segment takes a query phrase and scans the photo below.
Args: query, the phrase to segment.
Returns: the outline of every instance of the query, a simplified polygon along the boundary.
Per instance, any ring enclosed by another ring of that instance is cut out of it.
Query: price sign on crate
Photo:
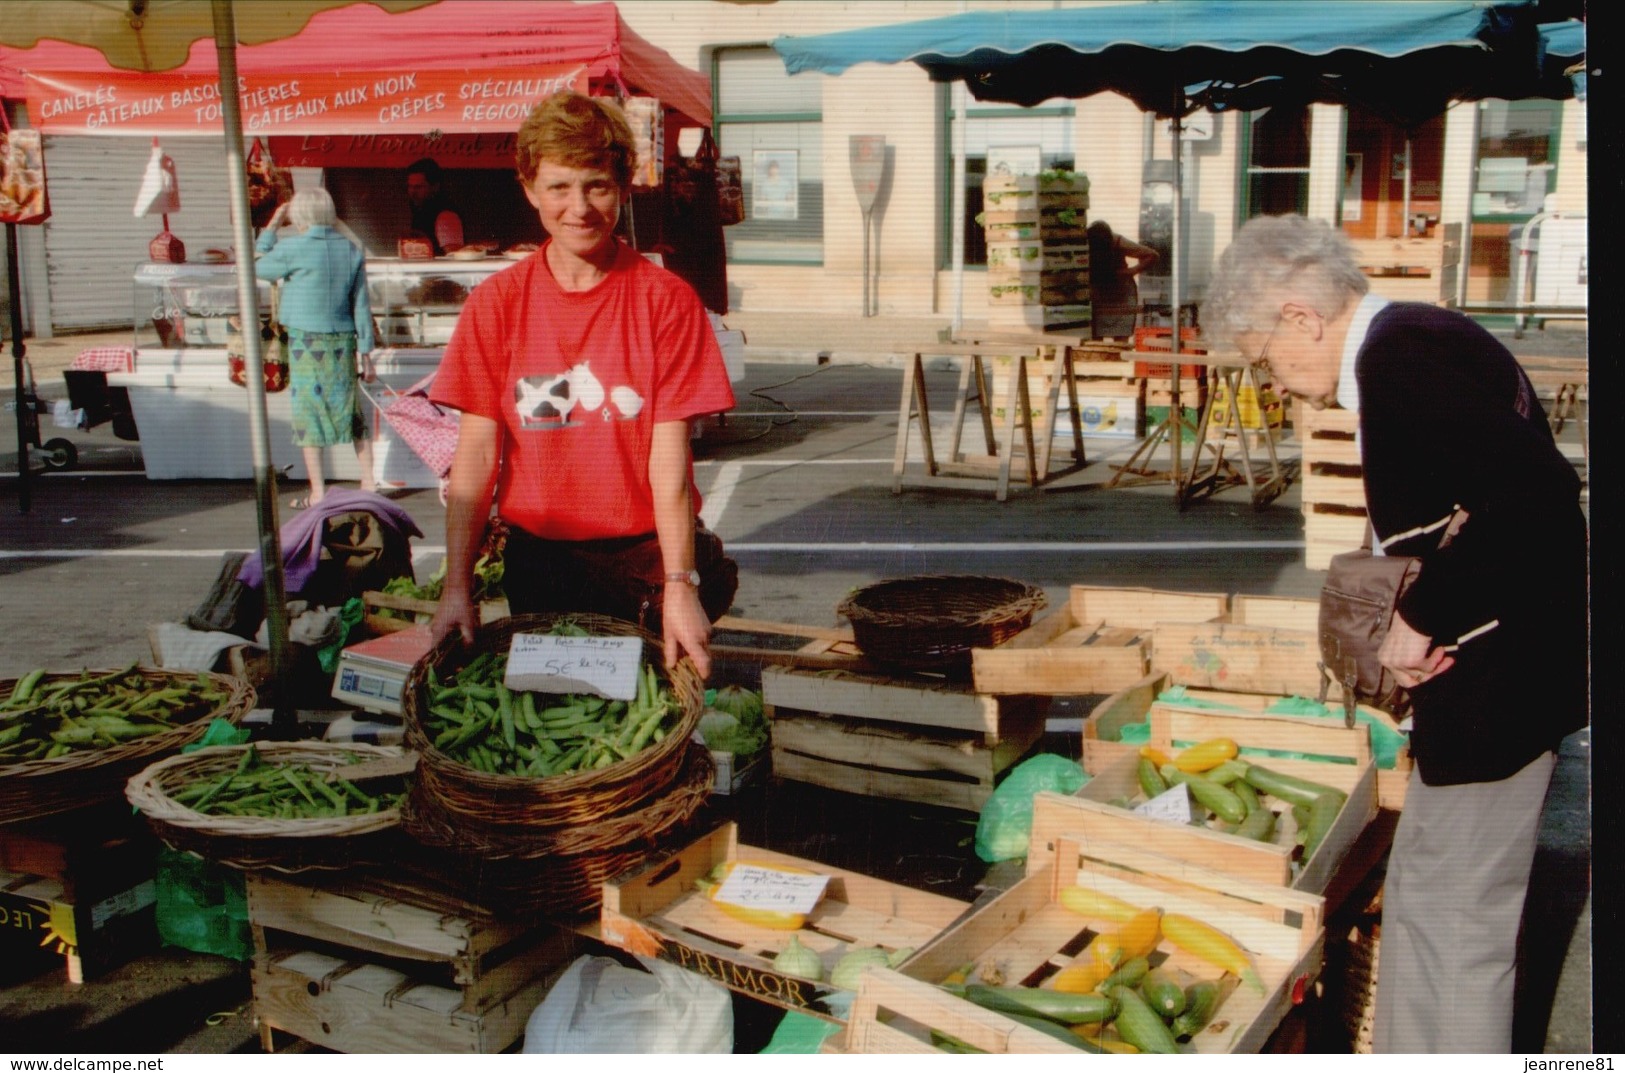
[[[504,684],[511,690],[556,693],[592,693],[612,699],[630,701],[636,699],[638,678],[642,667],[643,640],[635,636],[566,636],[518,633],[511,638]]]
[[[830,876],[791,873],[760,866],[740,864],[733,867],[715,895],[715,900],[748,908],[803,914],[811,912],[821,898]]]

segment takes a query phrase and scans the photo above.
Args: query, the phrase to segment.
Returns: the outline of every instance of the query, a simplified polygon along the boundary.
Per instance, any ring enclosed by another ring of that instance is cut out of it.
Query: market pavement
[[[983,483],[956,489],[891,488],[899,357],[946,322],[768,317],[729,317],[747,333],[749,365],[736,412],[707,426],[695,450],[707,517],[742,567],[736,615],[819,626],[837,625],[834,608],[847,591],[878,578],[923,573],[978,573],[1022,578],[1043,587],[1055,604],[1075,582],[1313,598],[1323,575],[1304,567],[1299,489],[1256,511],[1236,488],[1177,511],[1165,484],[1106,490],[1099,486],[1128,442],[1090,439],[1091,467],[1038,492],[1018,489],[1001,505]],[[249,481],[147,481],[140,471],[139,444],[119,440],[104,427],[65,434],[79,443],[79,467],[37,477],[30,513],[15,512],[15,477],[0,482],[0,632],[8,639],[0,679],[37,667],[114,666],[148,656],[147,624],[180,619],[204,598],[225,552],[255,547],[255,520]],[[85,1050],[252,1051],[258,1047],[240,1008],[247,1000],[246,973],[232,961],[168,949],[76,989],[57,970],[0,987],[0,1024]],[[1525,937],[1528,948],[1516,1034],[1520,1050],[1572,1053],[1592,1050],[1590,732],[1566,742],[1544,820]],[[968,849],[971,827],[966,815],[797,788],[776,783],[737,804],[744,832],[800,855],[970,898],[985,876]],[[415,547],[420,578],[435,569],[443,546],[443,517],[432,490],[394,493],[426,534]],[[36,343],[29,350],[44,396],[61,397],[57,370],[92,339],[69,337]],[[1584,333],[1553,328],[1516,341],[1522,353],[1585,353]],[[1075,750],[1077,737],[1057,721],[1045,748]],[[952,371],[933,367],[932,390],[952,394]],[[1578,466],[1586,465],[1571,425],[1562,440]],[[0,473],[16,469],[10,440],[0,447]],[[1289,467],[1296,448],[1282,444]]]

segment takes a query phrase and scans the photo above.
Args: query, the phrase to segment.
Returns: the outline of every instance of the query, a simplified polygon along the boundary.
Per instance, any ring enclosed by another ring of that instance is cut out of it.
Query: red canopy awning
[[[653,96],[688,123],[710,125],[711,99],[709,78],[683,65],[630,30],[613,3],[573,3],[536,0],[447,0],[395,15],[364,3],[319,13],[297,37],[238,49],[238,65],[245,85],[245,123],[259,110],[269,121],[260,134],[329,133],[341,114],[349,132],[492,132],[492,115],[515,114],[545,88],[582,70],[592,93],[622,92]],[[212,129],[196,123],[192,90],[214,78],[217,63],[212,42],[199,41],[186,65],[168,73],[134,74],[113,71],[97,50],[46,40],[27,50],[0,48],[0,96],[28,100],[31,122],[49,132],[170,134]],[[377,86],[396,87],[381,100]],[[345,75],[364,79],[351,86]]]

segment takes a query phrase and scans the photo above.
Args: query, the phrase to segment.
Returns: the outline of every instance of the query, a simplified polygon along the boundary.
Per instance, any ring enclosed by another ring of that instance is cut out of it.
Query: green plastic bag
[[[352,597],[343,604],[339,613],[339,634],[336,640],[316,651],[318,664],[324,673],[331,674],[336,671],[342,652],[351,632],[364,620],[364,603],[360,597]]]
[[[1034,795],[1040,791],[1052,791],[1068,795],[1073,794],[1090,780],[1076,761],[1054,754],[1039,754],[1017,765],[995,789],[980,814],[975,837],[975,850],[979,858],[989,863],[1026,856],[1031,833]]]
[[[192,854],[165,848],[159,851],[156,864],[156,926],[162,944],[201,953],[214,954],[238,961],[249,961],[254,953],[248,916],[243,874]]]
[[[825,1040],[839,1032],[842,1026],[838,1023],[789,1010],[784,1016],[769,1042],[759,1053],[764,1054],[817,1054]]]
[[[182,747],[181,753],[189,753],[209,746],[230,745],[238,745],[246,743],[251,738],[251,731],[247,728],[236,726],[226,720],[217,718],[211,721],[201,739]]]

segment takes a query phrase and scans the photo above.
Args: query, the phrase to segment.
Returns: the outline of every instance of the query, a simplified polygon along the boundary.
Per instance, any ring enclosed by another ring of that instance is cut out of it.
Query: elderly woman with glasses
[[[1383,1052],[1507,1052],[1511,1045],[1515,945],[1546,790],[1561,739],[1587,724],[1586,528],[1575,469],[1559,451],[1529,379],[1503,344],[1464,314],[1428,305],[1390,302],[1371,293],[1346,238],[1326,223],[1286,215],[1251,219],[1221,257],[1204,306],[1204,325],[1268,365],[1278,385],[1317,409],[1335,406],[1358,412],[1358,440],[1375,549],[1421,558],[1420,577],[1402,597],[1378,658],[1410,692],[1412,774],[1385,881],[1382,960],[1373,1045]],[[1440,538],[1458,511],[1466,521],[1445,547]]]

